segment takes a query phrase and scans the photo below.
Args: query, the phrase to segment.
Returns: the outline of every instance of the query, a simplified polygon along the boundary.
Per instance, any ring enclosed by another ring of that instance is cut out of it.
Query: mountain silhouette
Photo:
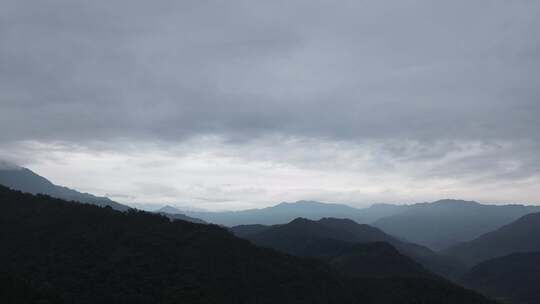
[[[471,241],[462,243],[445,250],[445,253],[455,257],[470,265],[492,258],[504,256],[512,253],[525,252],[540,251],[540,212],[529,214],[522,217],[512,223],[507,225],[492,232],[487,233]]]
[[[324,203],[313,201],[299,201],[292,203],[284,202],[274,206],[258,209],[253,209],[238,211],[210,212],[192,211],[186,211],[185,214],[192,217],[199,218],[208,222],[221,225],[230,226],[257,224],[270,225],[287,223],[298,217],[302,217],[316,220],[321,218],[330,216],[335,217],[343,217],[360,215],[360,209],[355,208],[345,205]]]
[[[172,206],[166,205],[156,211],[156,212],[160,213],[177,214],[182,214],[182,211],[177,208]]]
[[[442,200],[431,203],[426,203],[411,205],[403,212],[387,217],[383,217],[372,224],[388,233],[415,243],[427,246],[435,250],[441,250],[462,242],[471,240],[483,234],[501,227],[527,214],[540,211],[540,206],[506,205],[501,206],[480,204],[476,202],[457,200]]]
[[[196,223],[205,224],[207,223],[203,220],[196,218],[190,217],[184,214],[178,209],[174,207],[170,206],[164,206],[156,211],[156,213],[163,215],[167,217],[172,220],[182,220],[191,222]]]
[[[184,211],[183,213],[189,216],[199,218],[211,223],[232,227],[233,226],[259,224],[268,225],[285,224],[299,217],[316,220],[326,217],[343,218],[349,218],[361,223],[370,223],[380,218],[396,214],[405,210],[407,205],[375,204],[367,208],[356,208],[342,204],[325,203],[314,201],[298,201],[296,202],[285,202],[269,207],[258,209],[252,209],[237,211],[223,211],[219,212],[199,211]]]
[[[348,219],[324,218],[318,221],[298,218],[285,225],[263,226],[240,226],[231,228],[231,231],[239,236],[250,240],[259,245],[272,248],[295,255],[322,258],[328,258],[338,254],[355,243],[386,242],[396,248],[400,253],[413,259],[435,273],[448,277],[460,275],[464,268],[459,262],[436,253],[425,247],[415,244],[404,242],[389,235],[377,228],[364,224],[360,224]]]
[[[292,203],[282,203],[266,208],[235,211],[212,212],[206,211],[181,211],[185,215],[203,220],[207,222],[230,227],[244,225],[275,225],[288,223],[296,218],[304,218],[312,220],[318,220],[322,218],[348,218],[358,223],[369,224],[406,241],[426,246],[434,250],[442,250],[459,243],[473,239],[485,233],[501,227],[527,214],[540,211],[540,206],[508,205],[486,205],[471,201],[455,200],[442,200],[431,203],[424,203],[408,205],[375,204],[367,208],[356,208],[341,204],[331,204],[312,201],[300,201]]]
[[[516,253],[501,257],[488,260],[477,265],[468,272],[463,279],[464,284],[481,292],[501,300],[501,302],[519,304],[533,304],[540,303],[540,291],[539,287],[540,277],[540,252],[531,252],[527,253]]]
[[[0,184],[13,189],[33,194],[44,194],[69,201],[73,201],[101,206],[108,206],[120,211],[125,211],[129,209],[128,206],[115,202],[108,198],[95,196],[91,194],[78,192],[78,191],[65,187],[56,185],[47,179],[26,168],[20,167],[14,165],[8,166],[5,165],[0,167]]]
[[[22,278],[39,290],[54,290],[65,303],[289,303],[386,303],[481,304],[494,302],[478,294],[444,280],[421,277],[412,278],[392,277],[360,277],[341,274],[330,265],[317,260],[300,258],[258,247],[218,226],[197,224],[179,220],[172,221],[160,215],[134,210],[119,212],[109,207],[102,208],[87,204],[75,204],[47,196],[26,194],[0,186],[0,202],[2,210],[0,214],[0,273]],[[0,302],[5,303],[16,291],[9,289],[0,293]]]

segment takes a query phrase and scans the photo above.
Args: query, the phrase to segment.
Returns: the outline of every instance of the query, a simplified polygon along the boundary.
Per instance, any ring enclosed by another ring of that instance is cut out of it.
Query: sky
[[[4,0],[0,4],[0,159],[29,168],[59,184],[108,197],[123,203],[169,204],[187,208],[226,210],[262,207],[285,201],[308,199],[364,206],[374,203],[401,203],[430,201],[445,198],[457,198],[492,203],[540,203],[540,2],[531,0],[379,1],[356,1],[278,0],[274,1],[72,0]]]

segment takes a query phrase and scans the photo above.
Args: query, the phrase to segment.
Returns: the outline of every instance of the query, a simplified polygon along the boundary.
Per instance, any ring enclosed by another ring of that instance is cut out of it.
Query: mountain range
[[[401,239],[437,250],[445,249],[462,242],[469,241],[483,234],[497,229],[527,214],[540,211],[540,206],[508,205],[497,206],[480,204],[475,202],[455,200],[442,200],[437,202],[407,205],[375,204],[367,208],[355,208],[347,205],[323,203],[314,201],[300,201],[292,203],[281,203],[277,205],[260,209],[254,209],[239,211],[212,212],[202,211],[183,211],[171,206],[166,206],[156,212],[166,215],[172,219],[181,219],[199,223],[211,223],[228,226],[251,224],[274,225],[287,223],[299,217],[315,220],[327,217],[348,218],[360,223],[367,223]],[[101,197],[60,186],[26,168],[6,165],[0,167],[0,184],[10,188],[34,194],[40,193],[67,200],[93,204],[100,206],[109,206],[116,210],[125,211],[130,207],[113,201],[106,197]]]
[[[4,165],[0,167],[0,185],[3,185],[12,189],[34,194],[44,194],[69,201],[73,201],[91,204],[103,207],[108,206],[116,210],[125,211],[129,209],[129,207],[114,201],[106,197],[101,197],[86,193],[82,193],[72,189],[62,186],[56,185],[47,179],[26,168],[13,165]]]
[[[292,256],[256,246],[215,225],[196,224],[181,220],[172,221],[161,215],[131,209],[127,213],[88,204],[76,204],[48,196],[27,194],[0,186],[0,244],[0,274],[7,274],[7,282],[16,282],[20,278],[29,285],[28,290],[50,291],[59,296],[60,302],[69,303],[306,303],[380,303],[486,304],[495,302],[476,293],[439,278],[428,276],[405,277],[395,276],[391,273],[385,276],[373,276],[376,270],[365,266],[385,265],[378,258],[382,252],[401,267],[416,267],[406,258],[397,258],[389,245],[377,244],[353,247],[340,258],[329,262]],[[1,288],[0,300],[13,298],[20,290]]]
[[[470,201],[446,199],[429,203],[423,203],[408,205],[374,204],[370,207],[361,209],[339,204],[330,204],[312,201],[300,201],[293,203],[282,203],[267,208],[238,211],[216,212],[184,212],[188,216],[202,219],[208,222],[228,226],[236,226],[257,224],[268,225],[285,224],[299,217],[313,220],[317,220],[327,217],[351,219],[358,223],[369,224],[403,240],[423,245],[435,250],[442,250],[459,243],[471,240],[483,234],[499,228],[527,214],[540,211],[540,206],[513,205],[488,205]]]
[[[229,226],[256,224],[271,225],[288,223],[294,219],[300,217],[317,220],[323,217],[350,218],[362,222],[370,220],[368,212],[363,212],[359,209],[341,204],[324,203],[313,201],[299,201],[292,203],[284,202],[274,206],[258,209],[252,209],[237,211],[209,212],[199,211],[186,211],[185,214],[189,216],[199,218],[212,223]]]
[[[422,203],[407,205],[375,204],[366,208],[357,208],[342,204],[325,203],[314,201],[285,202],[265,208],[236,211],[181,211],[175,208],[176,212],[183,213],[189,216],[199,218],[212,223],[232,227],[232,226],[258,224],[268,225],[285,224],[299,217],[316,220],[326,217],[343,218],[348,218],[360,223],[371,224],[400,237],[419,243],[425,243],[437,249],[444,249],[447,244],[461,242],[485,233],[509,223],[526,214],[534,212],[540,212],[540,206],[531,206],[514,204],[508,205],[490,205],[469,201],[444,199],[430,203]],[[426,232],[422,223],[433,224],[433,228]],[[470,237],[469,233],[475,236]]]
[[[154,212],[160,214],[161,214],[173,220],[181,220],[197,223],[203,224],[208,223],[203,220],[196,218],[190,217],[182,213],[183,212],[174,207],[170,206],[167,205]]]
[[[408,205],[377,204],[361,209],[345,205],[306,201],[283,203],[267,208],[225,212],[183,211],[173,206],[165,206],[151,213],[138,211],[104,197],[99,197],[57,185],[28,169],[15,166],[0,166],[0,184],[30,194],[25,194],[0,186],[0,201],[3,212],[0,216],[0,241],[5,249],[0,255],[0,301],[8,303],[21,298],[23,303],[57,303],[68,302],[93,303],[92,292],[104,303],[118,302],[120,298],[133,303],[189,301],[203,300],[212,302],[229,303],[225,295],[232,288],[236,300],[264,299],[284,303],[323,302],[337,299],[341,302],[392,303],[406,299],[411,303],[493,303],[486,299],[450,283],[443,276],[505,303],[522,304],[540,303],[540,294],[536,288],[540,275],[540,207],[519,205],[485,205],[470,201],[448,200]],[[237,287],[211,285],[224,280],[240,281],[254,291],[244,294]],[[162,282],[198,282],[180,289]],[[125,283],[95,280],[110,272],[114,278]],[[225,230],[193,215],[221,225],[240,223]],[[262,290],[273,287],[279,292],[271,295]],[[292,296],[287,295],[298,286],[302,292]],[[257,246],[252,245],[230,235],[229,231]],[[222,250],[233,250],[228,255],[220,256]],[[288,280],[290,272],[299,282]],[[256,267],[262,275],[245,267]],[[448,299],[443,302],[441,294],[449,294]],[[129,291],[133,286],[145,292]],[[272,285],[278,277],[281,284]],[[437,252],[423,245],[442,250]]]
[[[468,241],[488,232],[492,231],[512,222],[527,214],[540,211],[540,206],[508,205],[486,205],[471,201],[451,200],[442,200],[431,203],[414,204],[407,207],[405,211],[394,215],[381,218],[374,222],[373,225],[392,235],[400,237],[412,242],[424,245],[436,250],[441,250],[461,242]]]
[[[470,241],[484,234],[502,227],[529,213],[540,212],[540,206],[512,205],[486,205],[470,201],[446,200],[408,205],[375,204],[367,208],[355,208],[347,205],[323,203],[314,201],[300,201],[292,203],[282,203],[266,208],[237,211],[216,212],[198,211],[183,211],[171,206],[166,206],[156,212],[166,215],[171,219],[181,219],[197,223],[211,223],[227,226],[259,224],[268,225],[285,224],[299,217],[314,220],[327,217],[352,219],[356,222],[369,224],[407,242],[419,244],[435,250],[443,250],[461,243]],[[13,165],[1,165],[0,170],[0,184],[10,188],[34,194],[40,193],[67,200],[104,206],[109,206],[116,210],[125,211],[130,207],[113,201],[106,197],[101,197],[57,185],[26,168]]]
[[[72,189],[62,186],[56,185],[44,177],[39,175],[28,169],[14,165],[10,165],[2,163],[0,167],[0,184],[8,187],[12,189],[34,194],[45,194],[56,198],[60,198],[65,200],[91,204],[103,207],[108,206],[116,210],[123,211],[128,211],[130,207],[114,201],[106,197],[101,197],[86,193],[82,193]],[[197,223],[206,223],[205,221],[185,215],[179,210],[171,206],[165,206],[155,212],[165,215],[172,220],[179,219]]]
[[[464,271],[463,265],[456,260],[436,253],[428,248],[415,244],[404,242],[387,234],[379,229],[365,224],[360,224],[348,219],[324,218],[317,221],[299,218],[287,224],[270,226],[255,225],[249,226],[244,225],[232,227],[231,231],[240,237],[248,239],[258,245],[271,248],[294,255],[327,259],[335,257],[357,244],[364,244],[374,242],[383,242],[395,247],[397,251],[422,265],[435,273],[448,277],[455,277]]]
[[[458,244],[444,251],[444,253],[453,256],[470,265],[490,259],[507,255],[512,253],[540,251],[540,212],[526,215],[511,223],[494,231],[485,234],[471,241]]]

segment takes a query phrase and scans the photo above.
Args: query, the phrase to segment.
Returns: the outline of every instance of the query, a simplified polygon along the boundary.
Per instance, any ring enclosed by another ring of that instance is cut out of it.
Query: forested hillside
[[[0,202],[2,210],[0,214],[0,272],[27,279],[32,288],[51,290],[68,303],[452,303],[494,303],[474,293],[442,280],[387,278],[350,278],[339,274],[323,262],[293,257],[267,249],[259,248],[219,227],[179,221],[172,222],[163,216],[134,211],[123,213],[111,209],[82,204],[74,204],[45,196],[35,196],[0,187]],[[6,300],[10,295],[9,289],[2,297]]]

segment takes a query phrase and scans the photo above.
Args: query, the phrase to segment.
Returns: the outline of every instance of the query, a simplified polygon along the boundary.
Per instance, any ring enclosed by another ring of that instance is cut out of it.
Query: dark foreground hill
[[[45,196],[34,196],[0,187],[0,202],[2,210],[0,214],[0,272],[23,278],[34,288],[59,294],[65,303],[480,303],[494,303],[477,294],[442,280],[423,278],[410,279],[350,277],[338,274],[328,265],[319,261],[294,257],[257,247],[217,226],[196,224],[183,221],[170,221],[163,216],[135,211],[122,212],[84,204],[74,204]],[[13,295],[9,289],[0,300],[4,304]]]
[[[328,258],[328,263],[341,273],[353,277],[416,277],[435,278],[432,274],[419,264],[411,259],[403,255],[391,245],[383,242],[365,243],[366,244],[357,243],[353,244],[347,243],[341,243],[341,252]]]
[[[101,197],[86,193],[82,193],[66,187],[56,185],[47,179],[26,168],[10,165],[12,166],[4,166],[0,167],[0,185],[3,185],[12,189],[34,194],[45,194],[56,198],[60,198],[69,201],[73,201],[101,206],[109,206],[116,210],[125,211],[129,209],[129,207],[113,201],[106,197]]]
[[[315,221],[299,218],[284,225],[265,226],[257,225],[244,225],[230,228],[237,235],[250,240],[256,244],[299,256],[313,257],[326,259],[341,254],[347,248],[356,243],[384,242],[392,245],[402,254],[421,264],[428,269],[438,274],[448,277],[454,277],[460,275],[465,269],[460,263],[452,259],[438,254],[425,247],[401,241],[389,235],[377,228],[364,224],[360,224],[348,219],[325,218]]]
[[[533,252],[529,253],[518,253],[485,261],[472,268],[464,278],[464,283],[468,286],[499,299],[504,302],[508,302],[516,304],[535,304],[540,303],[540,252]]]
[[[489,259],[519,252],[525,252],[540,251],[540,213],[533,213],[522,217],[512,223],[492,232],[483,235],[471,241],[459,244],[446,250],[445,253],[453,256],[471,265]]]
[[[435,202],[410,205],[404,211],[394,215],[382,218],[374,222],[373,225],[392,235],[400,237],[412,242],[424,245],[436,250],[441,250],[462,242],[471,240],[485,233],[492,231],[512,222],[527,214],[540,211],[540,206],[508,205],[497,206],[480,204],[476,202],[457,200],[442,200]]]
[[[51,304],[62,303],[62,301],[58,294],[45,288],[38,289],[30,285],[28,281],[6,273],[0,273],[0,303],[28,303]]]

